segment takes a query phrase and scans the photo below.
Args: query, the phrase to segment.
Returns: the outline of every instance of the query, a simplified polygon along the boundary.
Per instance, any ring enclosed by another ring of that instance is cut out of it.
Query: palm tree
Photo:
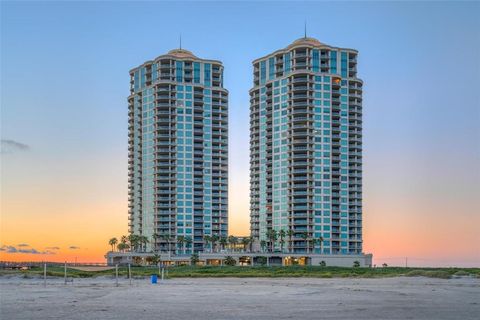
[[[185,237],[183,236],[177,236],[177,243],[180,244],[180,245],[184,254],[185,251],[185,246],[184,248],[185,241]]]
[[[128,237],[124,235],[122,235],[121,238],[120,242],[126,244],[128,241]]]
[[[225,250],[225,246],[227,245],[228,241],[226,237],[221,237],[219,241],[221,246],[221,249],[222,251]]]
[[[115,238],[111,238],[109,241],[109,246],[110,244],[112,248],[112,252],[114,252],[114,249],[116,245],[118,242],[117,238],[113,237]]]
[[[156,252],[151,259],[152,266],[153,265],[158,265],[161,260],[160,254],[159,256]]]
[[[212,238],[212,237],[208,235],[204,235],[203,239],[205,243],[205,244],[207,248],[210,242],[211,244]]]
[[[161,237],[167,244],[167,249],[169,257],[169,260],[171,257],[172,248],[171,244],[174,239],[171,235],[172,234],[167,233],[163,233],[161,236]]]
[[[161,237],[167,244],[167,248],[169,249],[167,249],[170,254],[171,250],[171,244],[172,236],[168,233],[163,233],[161,236]]]
[[[262,252],[265,252],[265,248],[267,243],[265,240],[261,240],[260,243],[260,247],[261,245]]]
[[[124,251],[127,250],[131,247],[126,243],[120,242],[117,246],[118,251],[122,252],[126,252]]]
[[[284,239],[286,235],[286,233],[284,229],[281,229],[278,233],[279,238],[280,238],[281,251],[283,254],[283,250],[285,241]]]
[[[244,252],[246,252],[246,249],[250,242],[250,237],[245,237],[242,239],[243,251]]]
[[[143,236],[139,236],[138,240],[140,245],[141,252],[146,252],[146,247],[149,242],[148,238],[147,237],[142,235]]]
[[[274,250],[274,246],[277,239],[277,234],[276,230],[272,229],[270,229],[266,232],[266,236],[268,240],[269,238],[270,246],[270,252],[273,252]]]
[[[151,242],[152,244],[152,251],[154,252],[157,248],[157,241],[160,237],[159,234],[155,233],[153,233],[152,238],[153,241]]]
[[[189,248],[192,243],[193,242],[191,237],[190,236],[186,236],[188,237],[185,237],[185,243],[187,248]],[[193,247],[192,250],[193,252]]]
[[[216,233],[215,235],[213,235],[211,240],[212,242],[213,251],[215,251],[217,241],[218,242],[220,238]]]
[[[287,232],[287,236],[289,237],[289,252],[290,254],[293,250],[293,246],[292,237],[294,236],[294,232],[293,229],[289,229]]]
[[[236,265],[236,261],[233,257],[229,256],[226,256],[224,260],[224,264],[228,266],[234,266]]]
[[[231,251],[233,252],[235,251],[235,247],[238,242],[238,238],[232,235],[228,237],[228,243],[229,241]]]
[[[192,253],[190,260],[191,260],[191,265],[196,266],[199,261],[199,257],[198,253]]]
[[[137,251],[139,243],[139,236],[138,236],[134,234],[130,234],[127,238],[128,238],[128,240],[131,250],[135,252]]]
[[[320,255],[321,253],[322,255],[322,247],[324,239],[321,235],[318,239],[316,239],[317,244],[319,244]]]
[[[308,232],[304,232],[301,234],[301,238],[305,240],[307,249],[307,253],[309,253],[309,242],[308,240],[309,236]]]

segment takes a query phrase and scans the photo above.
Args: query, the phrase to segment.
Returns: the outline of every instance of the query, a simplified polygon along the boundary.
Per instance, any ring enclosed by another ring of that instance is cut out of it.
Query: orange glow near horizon
[[[66,160],[60,165],[48,164],[34,170],[29,168],[24,157],[4,158],[10,170],[3,170],[0,235],[0,260],[16,261],[105,262],[104,254],[111,249],[107,241],[113,237],[119,238],[127,233],[127,193],[125,167],[117,160],[125,155],[116,155],[114,159],[106,157],[93,165],[94,159],[77,164],[76,172],[71,173]],[[374,254],[374,264],[404,265],[405,257],[409,257],[409,265],[443,265],[480,266],[479,234],[480,216],[473,203],[475,186],[466,184],[463,191],[456,193],[446,188],[444,184],[429,184],[420,188],[411,188],[395,176],[384,176],[391,174],[388,167],[376,167],[376,173],[366,174],[364,193],[364,252]],[[240,236],[249,235],[249,178],[245,169],[230,172],[229,205],[229,233]],[[19,253],[9,253],[9,245],[17,250],[36,250],[37,254]],[[36,184],[31,183],[30,175],[36,175]],[[95,167],[97,171],[92,172],[90,167]],[[55,254],[41,254],[48,251]],[[20,244],[29,245],[20,248]]]
[[[66,210],[68,205],[51,206],[44,202],[41,206],[33,197],[30,203],[10,201],[2,202],[3,212],[15,212],[15,214],[2,214],[2,246],[12,246],[22,249],[35,248],[38,252],[51,251],[56,254],[33,254],[0,252],[0,260],[14,261],[105,262],[104,255],[109,249],[108,240],[112,237],[119,237],[127,232],[126,202],[115,202],[102,204],[82,205]],[[435,219],[435,214],[446,209],[436,206],[424,207],[424,204],[417,203],[415,208],[395,203],[390,199],[367,199],[365,209],[364,232],[364,252],[373,253],[375,263],[379,264],[384,263],[402,265],[405,257],[417,265],[429,265],[436,260],[448,265],[449,261],[462,261],[467,255],[466,265],[474,266],[478,258],[478,240],[476,228],[480,223],[478,215],[472,214],[472,221]],[[249,225],[248,198],[242,199],[237,195],[249,188],[247,183],[240,183],[237,189],[231,187],[230,220],[230,233],[241,236],[249,234]],[[450,230],[463,230],[456,233],[454,237],[447,236]],[[35,214],[43,218],[37,219],[30,212],[36,207]],[[28,244],[28,247],[18,247],[19,244]],[[457,210],[465,210],[468,208],[457,208]],[[58,251],[50,247],[59,247]],[[420,210],[423,214],[417,215]]]

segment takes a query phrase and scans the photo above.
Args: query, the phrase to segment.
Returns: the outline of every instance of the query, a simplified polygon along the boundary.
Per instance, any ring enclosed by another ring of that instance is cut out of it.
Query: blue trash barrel
[[[153,284],[157,284],[157,275],[155,274],[153,275],[151,275],[151,283]]]

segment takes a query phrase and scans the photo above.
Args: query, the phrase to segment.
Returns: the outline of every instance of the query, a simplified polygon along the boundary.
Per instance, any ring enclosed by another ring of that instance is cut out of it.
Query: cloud
[[[31,246],[25,243],[21,243],[21,244],[16,245],[19,247],[27,247]]]
[[[24,246],[18,245],[19,248],[14,247],[16,246],[5,245],[1,247],[0,246],[0,251],[3,251],[7,253],[11,253],[28,254],[56,254],[56,253],[49,250],[43,251],[39,251],[33,248],[25,249],[20,249],[20,247],[26,247]]]
[[[30,146],[26,144],[21,143],[14,140],[5,139],[1,139],[1,149],[0,153],[4,154],[13,153],[17,151],[26,151],[30,150]]]
[[[0,251],[4,251],[8,253],[17,253],[17,249],[13,246],[2,246],[0,249]]]
[[[45,249],[50,250],[58,250],[61,248],[56,246],[55,246],[53,247],[45,247]]]
[[[73,250],[77,250],[81,248],[80,247],[74,246],[70,246],[69,249]]]

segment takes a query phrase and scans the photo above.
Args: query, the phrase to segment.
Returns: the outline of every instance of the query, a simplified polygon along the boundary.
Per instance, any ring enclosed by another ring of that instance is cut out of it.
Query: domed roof
[[[326,45],[314,38],[307,37],[303,37],[296,40],[286,48],[289,48],[300,45],[320,46],[324,45]]]
[[[183,49],[173,49],[168,52],[168,54],[179,58],[197,58],[193,53],[187,50]]]

